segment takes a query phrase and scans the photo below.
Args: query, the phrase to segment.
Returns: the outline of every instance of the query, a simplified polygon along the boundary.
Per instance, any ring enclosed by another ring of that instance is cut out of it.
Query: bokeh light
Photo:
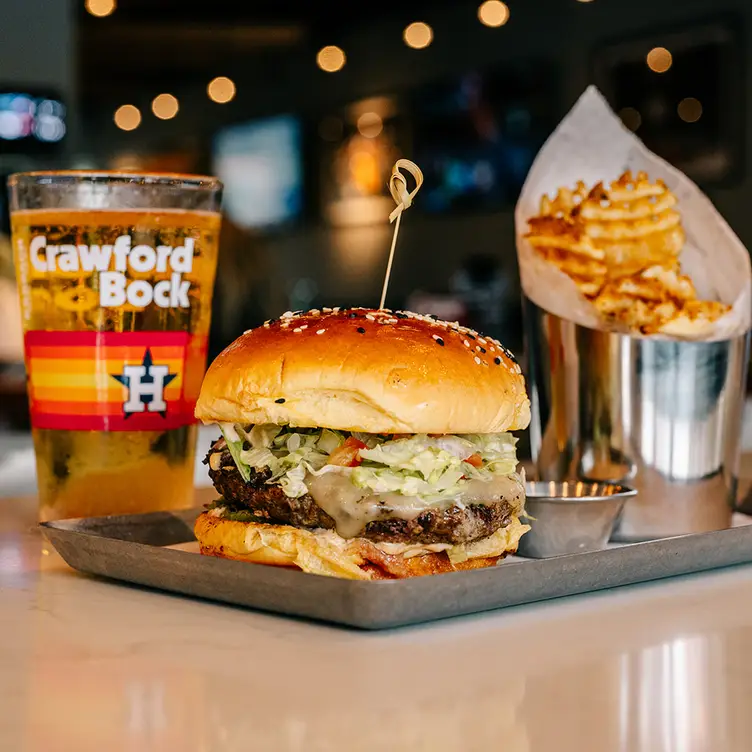
[[[509,18],[509,10],[506,4],[498,0],[487,0],[478,7],[478,17],[481,23],[489,27],[499,27],[505,25]]]
[[[655,47],[646,55],[646,61],[649,68],[656,73],[664,73],[670,69],[673,61],[672,55],[669,50],[663,47]]]
[[[697,99],[693,97],[689,97],[681,100],[678,105],[677,112],[681,120],[688,123],[693,123],[698,121],[702,117],[703,109],[701,102]]]
[[[429,46],[433,40],[433,30],[429,25],[423,22],[413,22],[406,27],[403,33],[403,38],[406,45],[415,49],[423,49]]]
[[[86,0],[85,5],[85,9],[93,16],[101,18],[111,15],[117,8],[116,0]]]
[[[316,60],[318,67],[325,72],[336,72],[340,70],[344,67],[346,60],[345,52],[340,48],[334,45],[329,45],[324,47],[317,53]]]
[[[637,131],[642,122],[642,117],[639,111],[633,107],[624,107],[618,113],[624,125],[632,131]]]
[[[207,93],[210,99],[217,103],[228,103],[236,96],[236,87],[233,81],[229,77],[220,76],[215,78],[208,84]]]
[[[383,131],[383,121],[380,115],[375,112],[368,112],[361,114],[357,121],[357,127],[360,134],[367,138],[375,138]]]
[[[129,104],[125,104],[118,108],[114,115],[114,121],[117,127],[126,131],[132,131],[140,126],[142,118],[140,110],[136,106]]]
[[[176,97],[168,93],[163,93],[154,98],[152,102],[152,113],[158,118],[164,120],[168,120],[175,117],[179,110],[179,103]]]

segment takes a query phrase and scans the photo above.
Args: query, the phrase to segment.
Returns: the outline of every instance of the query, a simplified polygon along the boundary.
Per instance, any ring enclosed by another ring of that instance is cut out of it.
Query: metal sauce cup
[[[637,492],[629,487],[612,483],[575,481],[539,481],[526,483],[526,512],[533,519],[527,520],[532,528],[520,540],[518,554],[530,558],[544,558],[603,549],[607,543],[627,499],[634,497]]]

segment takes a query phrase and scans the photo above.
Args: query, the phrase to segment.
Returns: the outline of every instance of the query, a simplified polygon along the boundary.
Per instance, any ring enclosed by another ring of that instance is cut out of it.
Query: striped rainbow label
[[[195,422],[193,413],[206,363],[206,337],[198,337],[185,332],[110,332],[30,331],[25,334],[26,362],[32,426],[42,429],[120,431],[155,431],[178,428]]]

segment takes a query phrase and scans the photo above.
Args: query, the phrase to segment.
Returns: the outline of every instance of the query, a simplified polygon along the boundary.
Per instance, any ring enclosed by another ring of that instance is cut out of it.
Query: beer
[[[21,209],[12,211],[13,244],[21,298],[33,436],[37,459],[41,520],[186,508],[192,501],[196,428],[192,413],[205,368],[220,223],[218,212],[171,208],[137,209]]]

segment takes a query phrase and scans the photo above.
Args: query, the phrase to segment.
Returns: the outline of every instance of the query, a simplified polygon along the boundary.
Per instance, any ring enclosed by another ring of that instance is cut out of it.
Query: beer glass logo
[[[192,284],[182,275],[192,273],[195,241],[189,237],[179,246],[140,244],[133,246],[130,235],[120,235],[113,244],[49,244],[46,235],[35,235],[29,243],[29,263],[36,274],[77,273],[98,273],[99,306],[106,308],[118,308],[127,304],[136,308],[143,308],[152,304],[160,308],[190,308],[188,293]],[[134,277],[162,277],[153,282],[144,278]]]
[[[29,331],[25,338],[32,425],[36,428],[65,430],[112,431],[165,431],[193,424],[195,420],[193,413],[201,379],[206,357],[206,337],[175,331],[161,332]]]
[[[164,388],[177,377],[178,373],[170,373],[168,365],[155,365],[149,348],[146,348],[141,365],[125,365],[121,374],[110,374],[114,379],[127,388],[127,399],[123,404],[124,417],[128,419],[132,414],[145,412],[158,413],[166,418],[167,404],[164,398]]]

